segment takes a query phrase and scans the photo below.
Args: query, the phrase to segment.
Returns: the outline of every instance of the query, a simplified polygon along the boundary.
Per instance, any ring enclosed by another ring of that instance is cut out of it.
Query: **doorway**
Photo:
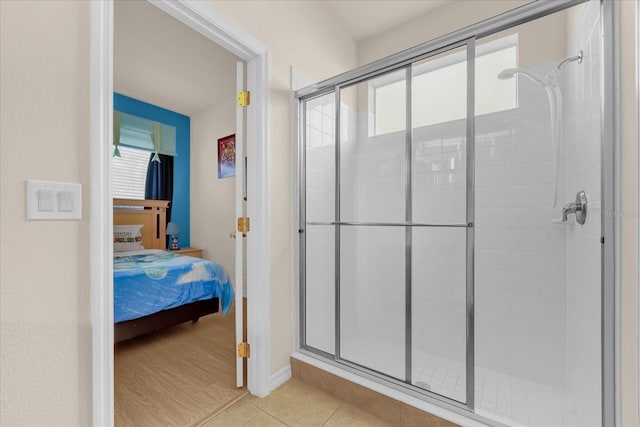
[[[219,266],[229,277],[238,297],[230,312],[204,316],[195,323],[180,324],[136,339],[117,343],[114,349],[115,425],[163,424],[196,425],[245,394],[242,363],[237,371],[241,375],[238,383],[234,376],[236,353],[236,342],[243,342],[241,321],[238,326],[240,334],[234,334],[235,313],[242,320],[242,278],[243,259],[235,260],[236,245],[244,246],[243,239],[233,239],[230,234],[235,230],[236,214],[236,183],[243,189],[244,173],[242,160],[235,165],[236,173],[220,173],[216,168],[219,139],[235,138],[236,153],[241,160],[244,152],[244,120],[236,125],[236,81],[244,82],[244,75],[236,76],[239,58],[147,2],[114,2],[114,109],[119,112],[121,128],[128,129],[131,124],[122,120],[124,114],[175,127],[176,145],[175,155],[161,155],[161,163],[150,162],[150,151],[131,147],[139,141],[123,130],[120,135],[118,156],[114,157],[113,181],[126,183],[124,188],[114,185],[113,198],[127,197],[131,185],[141,180],[142,194],[131,194],[135,198],[167,198],[171,200],[166,219],[177,228],[175,254],[205,259],[208,266]],[[147,166],[152,169],[172,169],[171,186],[160,180],[167,175],[159,173],[152,187]],[[121,304],[122,282],[114,278],[116,305]],[[145,160],[143,168],[135,164],[132,150],[141,154]],[[168,189],[168,194],[154,194],[153,189]],[[145,301],[153,301],[151,294]]]
[[[94,425],[113,425],[113,320],[112,267],[110,262],[112,225],[110,190],[110,176],[113,80],[112,74],[113,54],[113,2],[96,2],[91,4],[92,90],[92,184],[92,319],[94,327],[94,412]],[[248,237],[247,296],[269,302],[268,270],[269,256],[266,252],[268,231],[267,201],[269,196],[266,186],[268,173],[266,144],[267,90],[268,76],[266,62],[268,51],[261,43],[249,37],[208,5],[197,2],[178,2],[160,1],[153,4],[248,62],[247,86],[252,93],[252,108],[247,113],[247,153],[253,160],[253,167],[248,176],[248,191],[256,196],[248,211],[255,229]],[[249,305],[248,318],[248,341],[253,342],[252,357],[248,362],[249,380],[248,389],[253,394],[264,396],[270,392],[269,373],[270,348],[268,324],[269,305]],[[254,277],[262,277],[259,289],[254,285]],[[263,337],[258,343],[256,336]]]

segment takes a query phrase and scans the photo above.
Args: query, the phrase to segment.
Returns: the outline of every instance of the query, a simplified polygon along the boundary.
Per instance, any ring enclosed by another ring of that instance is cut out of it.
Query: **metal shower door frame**
[[[473,222],[474,201],[473,191],[467,191],[467,231],[467,402],[463,404],[429,393],[375,372],[365,372],[358,366],[339,359],[339,335],[336,335],[336,355],[331,354],[306,346],[305,292],[306,228],[306,184],[305,175],[306,165],[304,136],[305,122],[304,107],[307,100],[331,93],[339,94],[340,88],[392,70],[400,69],[415,61],[446,50],[450,46],[463,44],[574,6],[589,0],[558,0],[554,1],[537,1],[438,38],[299,90],[295,92],[300,126],[298,130],[298,193],[299,221],[296,228],[299,234],[299,281],[300,351],[345,370],[379,382],[382,378],[390,387],[474,419],[491,424],[496,422],[473,413],[474,366],[473,341],[474,334],[473,265],[474,243]],[[616,426],[619,422],[619,403],[615,397],[619,387],[616,374],[619,357],[619,332],[616,326],[619,320],[618,267],[615,254],[618,247],[616,217],[605,213],[615,212],[618,201],[616,196],[619,154],[619,94],[616,90],[618,81],[619,59],[616,47],[619,39],[616,27],[618,7],[612,0],[601,0],[602,64],[602,151],[602,216],[601,220],[602,246],[602,322],[601,326],[602,370],[602,426]],[[467,141],[467,186],[473,185],[473,159],[474,120],[467,120],[467,134],[473,134]],[[336,199],[339,200],[339,162],[336,162]],[[336,116],[337,157],[339,161],[339,115]],[[336,205],[337,217],[333,224],[338,230],[336,235],[339,239],[339,205]],[[339,263],[336,267],[337,291],[339,287]],[[336,311],[339,315],[339,295],[336,294]],[[339,113],[339,95],[336,95],[336,112]],[[336,317],[336,333],[339,328],[339,317]],[[339,247],[335,258],[339,262]]]

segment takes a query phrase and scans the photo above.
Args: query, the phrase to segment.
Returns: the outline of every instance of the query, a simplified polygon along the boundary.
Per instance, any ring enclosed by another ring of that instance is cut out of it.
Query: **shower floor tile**
[[[579,427],[574,416],[568,409],[570,405],[567,393],[561,390],[494,371],[476,367],[475,375],[476,379],[475,398],[476,413],[507,425],[515,427]],[[466,402],[466,366],[464,361],[444,357],[425,352],[415,351],[412,358],[413,362],[412,370],[413,384],[418,387],[462,403]],[[359,340],[352,340],[343,350],[352,357],[353,361],[399,379],[403,379],[405,375],[404,367],[405,359],[403,351],[393,351],[391,347],[385,350],[374,344],[376,342],[359,336]]]
[[[476,410],[478,414],[515,427],[578,427],[574,417],[568,410],[570,407],[567,392],[493,371],[481,368],[476,370]]]
[[[476,369],[476,413],[514,427],[579,427],[572,414],[566,411],[569,407],[568,395],[563,391],[486,369]],[[424,353],[416,352],[414,356],[414,385],[461,402],[466,401],[466,367],[462,362]]]

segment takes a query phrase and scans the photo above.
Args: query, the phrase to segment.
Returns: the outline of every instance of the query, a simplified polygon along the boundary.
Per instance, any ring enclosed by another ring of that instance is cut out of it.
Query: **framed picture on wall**
[[[235,176],[235,134],[218,139],[218,178],[226,178]]]

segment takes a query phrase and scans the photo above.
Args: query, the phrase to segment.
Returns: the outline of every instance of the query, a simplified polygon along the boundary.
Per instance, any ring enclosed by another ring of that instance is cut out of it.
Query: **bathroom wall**
[[[575,10],[573,22],[577,24],[570,27],[568,51],[567,55],[575,55],[580,49],[585,53],[582,65],[566,67],[565,93],[566,105],[566,166],[567,170],[566,201],[572,201],[578,191],[585,190],[588,200],[588,214],[585,225],[576,224],[574,220],[566,227],[567,313],[567,348],[568,390],[579,426],[597,426],[601,417],[601,391],[599,386],[601,375],[600,338],[601,246],[600,242],[601,230],[601,172],[600,151],[601,147],[600,92],[600,23],[599,2],[592,1]]]
[[[380,33],[358,42],[358,63],[362,65],[412,47],[476,23],[517,8],[531,2],[527,0],[484,0],[480,2],[476,0],[458,0],[450,1],[427,14],[415,18],[399,26]],[[528,42],[532,45],[541,43],[540,35],[532,35]],[[555,35],[553,31],[546,31],[543,36],[553,41]],[[556,49],[555,43],[549,47],[545,42],[546,49]]]

